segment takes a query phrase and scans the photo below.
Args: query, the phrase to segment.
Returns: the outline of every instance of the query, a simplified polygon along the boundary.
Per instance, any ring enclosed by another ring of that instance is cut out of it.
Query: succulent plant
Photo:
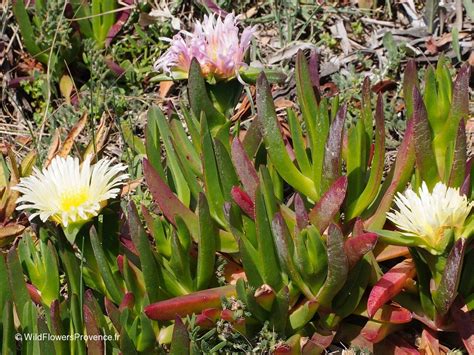
[[[372,98],[369,79],[364,80],[358,120],[347,130],[345,124],[346,106],[335,97],[327,98],[320,92],[314,53],[308,62],[301,51],[297,56],[295,69],[299,110],[286,111],[289,129],[285,132],[276,113],[269,81],[263,72],[256,81],[257,115],[249,125],[234,124],[228,116],[239,96],[232,82],[222,82],[220,97],[214,96],[196,60],[192,61],[188,78],[189,109],[184,103],[166,117],[157,106],[148,110],[143,166],[144,181],[153,199],[153,204],[119,203],[118,197],[81,227],[73,243],[67,240],[62,227],[52,223],[40,223],[0,260],[0,277],[8,287],[0,294],[3,334],[2,352],[16,352],[15,332],[21,334],[23,352],[86,353],[183,353],[222,352],[321,353],[337,343],[374,352],[418,353],[414,341],[402,335],[403,330],[413,331],[413,320],[422,322],[421,342],[435,350],[441,341],[472,351],[473,284],[468,273],[473,261],[470,207],[459,233],[443,226],[443,248],[430,248],[420,236],[408,235],[392,217],[404,211],[398,201],[404,202],[408,193],[414,202],[438,193],[437,184],[445,185],[444,196],[458,192],[461,200],[471,207],[471,179],[465,144],[466,96],[469,70],[463,66],[452,84],[443,60],[434,71],[428,70],[423,95],[415,78],[415,63],[409,62],[404,82],[408,127],[389,173],[384,177],[385,145],[385,121],[382,97]],[[26,338],[27,334],[49,333],[51,341],[39,342]],[[460,339],[437,339],[435,333],[455,331]],[[66,341],[59,341],[54,336],[65,336]]]

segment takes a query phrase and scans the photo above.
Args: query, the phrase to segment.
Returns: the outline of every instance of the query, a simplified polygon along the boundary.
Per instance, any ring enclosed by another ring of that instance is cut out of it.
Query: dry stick
[[[455,23],[455,27],[460,31],[462,30],[463,20],[463,9],[462,0],[456,0],[455,5],[456,19]]]
[[[48,59],[46,78],[47,82],[47,96],[46,105],[43,118],[41,124],[38,138],[38,142],[41,142],[45,127],[49,109],[51,98],[51,74],[50,72],[51,60],[53,53],[54,48],[59,30],[60,25],[62,24],[62,20],[64,19],[64,15],[68,2],[65,1],[60,19],[59,19],[55,33],[53,39]]]
[[[67,19],[67,20],[71,22],[75,21],[88,19],[103,16],[109,14],[126,10],[135,9],[136,7],[136,5],[129,5],[131,6],[126,6],[112,10],[100,13],[95,15],[91,15],[77,18]]]

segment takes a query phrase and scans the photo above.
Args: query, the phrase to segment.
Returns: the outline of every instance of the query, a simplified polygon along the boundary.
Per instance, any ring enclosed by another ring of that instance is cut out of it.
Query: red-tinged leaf
[[[382,323],[369,320],[361,331],[361,335],[366,339],[371,342],[375,344],[380,342],[391,333],[397,329],[396,325],[389,323]]]
[[[398,82],[397,84],[397,82],[393,80],[388,79],[386,80],[382,80],[378,82],[372,87],[372,91],[377,94],[386,92],[387,91],[396,90]]]
[[[392,347],[393,349],[393,354],[396,355],[419,355],[420,353],[417,348],[412,345],[406,341],[403,337],[398,335],[399,334],[392,334],[387,337],[386,341],[387,345]],[[384,352],[387,353],[389,352]]]
[[[127,71],[115,62],[109,59],[105,59],[105,63],[110,70],[118,77],[121,77]]]
[[[319,62],[319,57],[318,53],[316,49],[312,49],[310,53],[309,62],[309,71],[311,82],[315,91],[316,98],[319,103],[320,97],[319,89],[320,87]]]
[[[427,116],[427,112],[421,94],[416,86],[413,90],[413,95],[414,105],[413,112],[414,130],[415,148],[416,164],[419,172],[420,172],[422,180],[425,181],[430,189],[440,180],[438,172],[436,159],[433,151],[431,129]]]
[[[465,178],[460,190],[459,191],[460,194],[468,196],[472,196],[471,191],[471,176],[472,162],[472,158],[467,161],[466,168],[466,178]]]
[[[349,269],[353,268],[355,265],[363,256],[374,248],[377,242],[378,238],[377,234],[373,233],[365,233],[360,235],[351,237],[346,240],[344,244],[344,250],[348,259]]]
[[[383,196],[374,214],[369,219],[365,221],[364,226],[368,229],[382,229],[385,223],[386,218],[386,214],[390,209],[392,205],[393,199],[396,193],[404,189],[411,176],[415,161],[414,132],[414,127],[413,120],[411,120],[407,123],[407,127],[404,138],[398,150],[396,161],[392,167],[390,175],[392,178],[387,180],[382,188]]]
[[[280,344],[275,347],[273,353],[275,355],[289,355],[293,354],[293,352],[291,346],[287,344],[283,343],[284,344]]]
[[[108,32],[106,37],[105,42],[106,47],[108,47],[114,38],[119,32],[127,21],[130,15],[132,9],[131,5],[133,4],[133,0],[124,0],[121,2],[125,5],[129,5],[124,7],[124,10],[120,11],[118,15],[117,20],[110,28]]]
[[[462,186],[465,178],[467,165],[467,154],[466,125],[464,120],[460,120],[453,155],[452,164],[449,177],[449,187],[459,188]]]
[[[170,320],[175,319],[176,316],[184,317],[193,313],[199,313],[208,308],[216,308],[221,306],[221,298],[235,296],[236,292],[234,285],[228,285],[222,287],[204,290],[158,302],[149,305],[144,308],[144,312],[150,319],[157,320]]]
[[[417,71],[416,66],[416,62],[413,60],[409,60],[405,69],[404,76],[403,86],[405,105],[407,113],[407,119],[411,119],[413,111],[413,91],[415,87],[419,87]]]
[[[221,17],[225,17],[228,13],[228,12],[221,8],[215,1],[211,0],[197,0],[197,2],[202,4],[203,5],[209,10]]]
[[[252,201],[255,201],[255,195],[259,180],[257,172],[252,162],[249,158],[243,146],[238,137],[235,137],[232,144],[231,151],[232,161],[235,168],[237,174],[244,188],[247,193],[251,197]]]
[[[255,205],[251,198],[247,193],[240,189],[240,187],[234,186],[231,191],[231,193],[232,197],[235,202],[250,218],[255,219]]]
[[[455,121],[457,127],[457,122],[462,119],[466,121],[469,116],[469,87],[470,73],[471,69],[469,64],[465,63],[461,68],[458,73],[456,79],[454,83],[453,92],[453,96],[451,104],[451,109],[449,115],[448,121]],[[449,122],[445,123],[449,125]]]
[[[188,330],[186,326],[183,322],[180,317],[176,317],[174,326],[171,344],[170,354],[175,355],[185,355],[190,354],[190,342]]]
[[[404,256],[408,256],[410,254],[408,248],[404,246],[389,245],[381,243],[379,243],[375,248],[374,253],[376,257],[376,262],[380,262],[397,258]]]
[[[123,264],[124,260],[123,259],[123,255],[118,255],[116,261],[117,259],[117,265],[119,270],[122,275],[123,275]]]
[[[310,339],[313,343],[317,344],[319,348],[326,349],[333,343],[334,338],[336,334],[336,331],[324,329],[318,329],[318,331],[314,333]]]
[[[40,305],[42,302],[41,296],[39,291],[38,290],[34,285],[27,283],[26,282],[26,286],[29,294],[32,300],[35,304]]]
[[[439,355],[440,353],[439,344],[440,346],[439,341],[432,333],[432,331],[425,328],[422,332],[420,345],[419,348],[420,351],[425,354],[435,355]]]
[[[92,313],[95,318],[97,319],[98,323],[103,322],[105,322],[105,320],[103,312],[101,306],[100,306],[98,301],[95,297],[93,292],[91,289],[87,289],[84,294],[84,303],[88,306]]]
[[[118,332],[120,332],[122,328],[122,326],[120,322],[120,313],[118,309],[114,303],[108,299],[109,298],[104,297],[104,305],[107,315],[111,321],[113,325]]]
[[[170,189],[153,167],[151,165],[147,159],[143,159],[143,168],[146,182],[155,201],[165,216],[171,223],[175,224],[175,216],[177,215],[181,217],[190,231],[198,231],[198,219],[196,215],[182,203]]]
[[[403,307],[391,305],[387,304],[388,305],[384,305],[373,315],[372,320],[384,323],[401,324],[412,322],[413,316],[412,312],[407,309]],[[367,313],[365,309],[363,313],[354,313],[367,317]]]
[[[342,176],[336,180],[325,194],[321,198],[309,213],[308,217],[312,224],[317,227],[318,231],[322,234],[333,220],[337,213],[338,213],[346,195],[348,181],[346,176]]]
[[[461,337],[468,354],[474,354],[474,323],[472,320],[472,312],[470,312],[462,299],[459,296],[454,302],[451,308],[450,312],[453,319],[456,327]]]
[[[364,225],[363,221],[359,218],[355,221],[352,234],[353,237],[356,237],[360,235],[365,233],[364,230]]]
[[[296,193],[294,203],[295,208],[296,224],[299,232],[300,231],[304,229],[308,226],[309,221],[309,217],[305,207],[303,199],[301,198],[300,194]]]
[[[119,311],[121,312],[125,309],[131,309],[134,307],[135,303],[135,298],[132,292],[127,292],[124,296],[119,307]]]
[[[382,277],[373,287],[369,295],[369,298],[367,304],[367,309],[369,317],[373,317],[376,311],[393,297],[397,295],[402,289],[407,279],[412,278],[416,271],[414,263],[411,259],[406,259],[393,267],[386,273]]]
[[[458,287],[462,269],[463,260],[467,245],[468,244],[465,238],[459,238],[454,244],[448,256],[440,283],[433,295],[433,301],[438,312],[442,315],[446,314],[454,301],[458,293]]]
[[[127,237],[121,236],[120,239],[121,244],[122,242],[122,246],[130,252],[138,257],[138,252],[135,246],[132,241]]]
[[[59,300],[55,300],[51,303],[50,310],[50,331],[52,334],[59,335],[65,334],[64,332],[63,325],[61,317],[60,306]],[[56,353],[63,354],[67,354],[69,349],[68,346],[68,342],[58,341],[55,347]]]
[[[225,309],[221,311],[220,314],[221,319],[222,319],[229,322],[234,321],[234,313],[233,311],[228,309]]]
[[[214,322],[217,321],[221,313],[221,310],[216,308],[209,308],[204,310],[203,310],[201,314],[214,321]]]
[[[209,328],[213,327],[219,318],[220,316],[221,310],[216,308],[210,308],[203,310],[201,314],[197,315],[196,320],[196,325],[197,325],[204,328]]]
[[[329,231],[327,239],[327,248],[328,268],[327,277],[317,296],[317,299],[322,306],[329,307],[334,296],[339,292],[346,282],[349,269],[348,260],[344,250],[344,237],[339,227],[334,224],[329,225]]]
[[[272,308],[276,295],[275,291],[269,285],[265,284],[261,286],[255,291],[254,296],[257,303],[263,308],[267,311],[270,312]]]
[[[83,308],[84,322],[88,336],[87,341],[88,354],[104,354],[104,342],[100,338],[102,334],[99,328],[97,319],[95,318],[91,309],[84,303]]]
[[[323,175],[322,184],[322,192],[326,192],[329,187],[340,176],[341,170],[341,160],[342,144],[344,132],[344,127],[347,110],[347,106],[345,103],[339,110],[335,118],[330,127],[327,141],[325,147],[325,151],[322,175]]]
[[[200,327],[202,329],[210,329],[214,327],[216,323],[204,315],[202,314],[200,314],[196,316],[195,325]]]

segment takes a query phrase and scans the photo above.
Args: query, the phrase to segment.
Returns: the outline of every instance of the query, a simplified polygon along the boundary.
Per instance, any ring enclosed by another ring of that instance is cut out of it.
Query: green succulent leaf
[[[119,304],[122,299],[124,294],[120,287],[116,277],[113,273],[108,262],[103,249],[102,242],[94,226],[90,230],[90,237],[91,243],[101,276],[107,286],[107,292],[115,303]]]
[[[139,218],[138,211],[133,201],[130,201],[127,208],[128,216],[128,222],[130,230],[130,234],[133,242],[138,252],[142,271],[146,289],[150,302],[156,302],[159,298],[159,278],[156,276],[160,274],[155,259],[150,242]]]
[[[327,249],[328,271],[326,281],[318,293],[316,299],[323,306],[330,307],[332,300],[344,285],[346,281],[349,269],[348,260],[344,250],[344,238],[342,232],[338,226],[334,224],[330,224],[327,242]]]
[[[200,117],[204,113],[208,120],[209,128],[212,132],[217,129],[222,125],[226,123],[226,119],[224,115],[217,110],[208,95],[208,92],[205,81],[202,74],[200,64],[195,57],[191,62],[188,78],[188,93],[190,104],[192,111],[196,117]]]
[[[325,193],[341,174],[341,165],[342,163],[341,158],[344,128],[345,119],[347,110],[347,105],[343,105],[337,112],[335,119],[332,121],[325,147],[324,161],[323,166],[321,188],[322,188],[321,193]]]
[[[211,217],[207,200],[204,194],[200,194],[198,203],[199,225],[198,252],[196,287],[197,290],[205,289],[210,283],[214,274],[214,269],[215,261],[217,229]]]
[[[466,125],[463,119],[459,123],[459,125],[454,148],[451,168],[449,176],[449,187],[460,188],[465,180],[468,158],[467,153],[467,148]]]
[[[404,138],[399,148],[395,162],[392,166],[391,170],[381,189],[380,193],[381,199],[377,202],[375,211],[370,218],[366,221],[365,225],[367,229],[380,229],[384,226],[386,218],[386,214],[390,209],[392,205],[393,199],[396,193],[403,190],[411,177],[415,162],[415,150],[414,127],[413,120],[410,120],[407,125]]]
[[[257,187],[255,209],[256,215],[255,226],[256,230],[258,257],[263,281],[274,289],[278,290],[282,287],[281,270],[275,249],[273,237],[265,202],[263,194],[261,192],[260,187]]]
[[[383,175],[385,156],[385,127],[384,120],[382,95],[378,96],[375,117],[375,145],[369,177],[365,187],[362,192],[354,202],[350,204],[346,212],[346,218],[349,220],[361,215],[364,210],[371,204],[376,197],[380,189],[380,185]],[[349,179],[349,193],[352,186]],[[350,153],[351,155],[355,153],[351,148]],[[365,144],[361,138],[360,145]],[[360,154],[366,154],[363,150]],[[370,125],[372,128],[372,124],[370,121]],[[364,167],[362,165],[359,169]]]
[[[298,271],[293,259],[294,253],[294,245],[282,215],[279,211],[278,213],[276,213],[272,223],[272,228],[275,239],[274,240],[281,266],[295,284],[308,299],[313,299],[315,295],[304,281]]]
[[[426,183],[431,190],[440,179],[438,173],[438,165],[432,146],[432,139],[431,128],[430,128],[425,106],[419,90],[416,87],[413,92],[414,102],[414,109],[413,113],[414,129],[415,151],[417,171],[420,173],[422,181],[426,182]],[[421,187],[421,181],[417,184]]]
[[[466,239],[460,238],[455,243],[448,256],[440,284],[433,294],[433,299],[435,307],[439,314],[444,315],[448,312],[458,293],[458,287],[462,269],[462,265],[467,245]]]
[[[190,354],[190,341],[187,328],[182,321],[180,317],[176,317],[173,329],[173,332],[171,344],[170,354],[175,355],[186,355]]]
[[[305,176],[295,167],[288,154],[280,132],[269,84],[263,73],[257,81],[257,106],[258,118],[262,135],[271,161],[280,175],[290,185],[313,200],[317,200],[319,196],[311,179]]]
[[[322,234],[334,219],[339,212],[346,195],[348,181],[346,176],[342,176],[335,181],[329,188],[313,208],[308,215],[308,217],[311,222],[318,230]]]
[[[409,60],[405,69],[403,81],[403,85],[404,99],[407,112],[406,116],[409,119],[411,119],[413,112],[413,92],[415,87],[419,88],[418,76],[416,66],[416,62],[413,60]]]

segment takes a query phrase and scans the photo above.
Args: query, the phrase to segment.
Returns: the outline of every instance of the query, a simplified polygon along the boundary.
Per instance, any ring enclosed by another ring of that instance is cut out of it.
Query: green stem
[[[82,277],[78,263],[73,248],[67,240],[62,230],[58,228],[59,232],[58,235],[59,251],[59,255],[64,267],[65,272],[67,279],[69,289],[71,294],[74,293],[78,295],[82,295]]]

